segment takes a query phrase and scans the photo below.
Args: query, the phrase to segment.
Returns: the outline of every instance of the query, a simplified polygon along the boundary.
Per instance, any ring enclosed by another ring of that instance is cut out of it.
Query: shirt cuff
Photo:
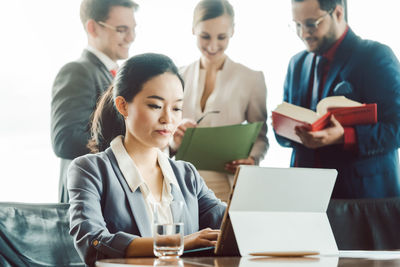
[[[356,150],[357,140],[355,130],[353,127],[344,127],[344,146],[343,146],[345,150],[355,151]]]

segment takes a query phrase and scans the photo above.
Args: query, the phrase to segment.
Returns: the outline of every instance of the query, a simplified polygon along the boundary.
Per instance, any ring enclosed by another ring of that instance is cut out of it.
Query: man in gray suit
[[[91,115],[95,108],[98,99],[111,83],[117,67],[117,60],[126,59],[129,55],[129,48],[135,37],[135,23],[134,12],[139,6],[131,0],[83,0],[80,9],[80,15],[88,40],[88,45],[78,60],[69,63],[62,67],[55,79],[52,90],[51,113],[51,136],[53,149],[56,155],[61,158],[59,189],[59,202],[68,202],[68,193],[66,189],[66,174],[71,160],[82,155],[86,154],[90,151],[86,146],[90,137],[89,126]]]

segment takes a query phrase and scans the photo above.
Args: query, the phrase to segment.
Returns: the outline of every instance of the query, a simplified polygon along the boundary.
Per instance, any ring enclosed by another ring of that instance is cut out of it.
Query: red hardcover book
[[[312,131],[316,131],[324,129],[330,122],[330,117],[332,113],[342,126],[350,126],[362,124],[373,124],[377,122],[377,104],[363,104],[353,101],[342,96],[332,96],[321,100],[317,107],[317,112],[301,107],[284,102],[277,107],[272,113],[273,126],[276,133],[291,140],[301,143],[300,139],[295,132],[295,126],[304,127]]]

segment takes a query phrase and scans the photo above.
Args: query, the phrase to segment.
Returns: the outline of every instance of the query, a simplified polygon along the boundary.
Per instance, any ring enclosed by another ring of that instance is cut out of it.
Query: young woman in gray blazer
[[[145,256],[153,255],[152,222],[152,208],[154,203],[164,204],[166,222],[172,220],[172,214],[168,204],[173,200],[184,201],[184,248],[189,249],[214,245],[218,236],[220,224],[226,207],[206,185],[194,167],[188,162],[170,160],[160,149],[167,146],[182,118],[183,82],[174,63],[168,57],[157,54],[142,54],[128,59],[119,70],[113,84],[102,97],[93,116],[92,127],[92,138],[89,144],[92,151],[98,153],[85,155],[74,160],[69,168],[68,177],[68,189],[70,200],[70,233],[74,238],[76,248],[85,263],[91,265],[98,259],[107,258]]]

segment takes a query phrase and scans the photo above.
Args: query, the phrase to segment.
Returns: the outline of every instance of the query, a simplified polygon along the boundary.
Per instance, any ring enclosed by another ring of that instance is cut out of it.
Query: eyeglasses
[[[101,21],[100,21],[96,23],[106,28],[108,28],[122,35],[126,35],[129,33],[135,34],[135,30],[130,28],[130,27],[123,25],[117,26],[113,26]]]
[[[323,21],[327,15],[331,15],[332,14],[334,10],[331,10],[317,19],[313,21],[314,20],[309,20],[304,24],[294,21],[292,22],[290,27],[295,30],[295,32],[299,35],[302,33],[303,29],[304,28],[306,32],[310,33],[311,34],[315,32]]]

